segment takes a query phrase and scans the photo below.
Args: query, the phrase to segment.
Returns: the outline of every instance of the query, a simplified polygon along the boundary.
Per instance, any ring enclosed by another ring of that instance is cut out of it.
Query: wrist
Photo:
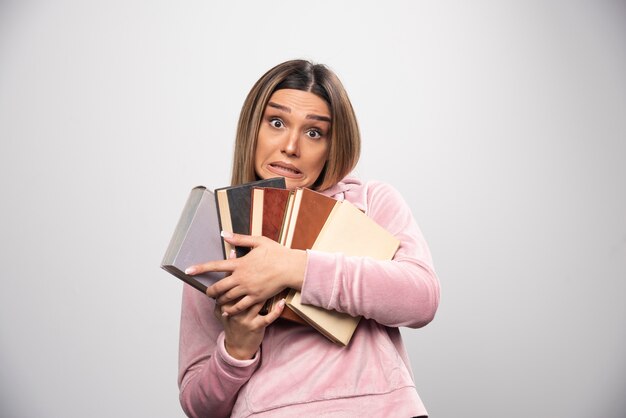
[[[302,250],[289,250],[292,252],[292,256],[288,265],[289,271],[287,275],[288,279],[287,287],[293,289],[300,291],[302,289],[306,268],[308,256],[306,251]]]
[[[254,350],[238,347],[231,345],[225,338],[224,343],[224,347],[227,353],[232,357],[237,360],[250,360],[254,358],[259,348],[254,349]]]

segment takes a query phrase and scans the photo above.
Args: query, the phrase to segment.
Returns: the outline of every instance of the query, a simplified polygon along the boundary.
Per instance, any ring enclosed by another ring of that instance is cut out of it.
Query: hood
[[[357,178],[349,175],[330,188],[323,191],[322,194],[332,197],[340,201],[347,200],[354,204],[355,206],[364,211],[366,210],[366,196],[365,189],[362,182]]]

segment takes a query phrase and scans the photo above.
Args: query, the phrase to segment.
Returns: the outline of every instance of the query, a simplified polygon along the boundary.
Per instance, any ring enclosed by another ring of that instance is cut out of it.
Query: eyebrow
[[[313,114],[307,114],[305,119],[310,119],[322,121],[326,122],[331,123],[331,119],[330,117]],[[273,102],[268,102],[267,106],[272,107],[287,113],[291,113],[291,109],[289,107]]]

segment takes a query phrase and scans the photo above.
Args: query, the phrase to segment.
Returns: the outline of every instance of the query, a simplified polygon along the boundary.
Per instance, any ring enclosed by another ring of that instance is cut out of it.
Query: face
[[[265,109],[258,135],[255,159],[255,171],[260,178],[285,177],[287,189],[312,186],[318,178],[323,168],[328,155],[331,124],[331,116],[329,108],[325,101],[313,93],[291,89],[282,89],[275,92],[271,97]]]

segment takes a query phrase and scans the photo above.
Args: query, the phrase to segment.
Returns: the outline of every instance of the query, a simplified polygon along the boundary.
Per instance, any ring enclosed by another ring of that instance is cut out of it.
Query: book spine
[[[180,279],[184,282],[203,293],[206,294],[207,286],[204,285],[196,280],[192,277],[187,275],[174,266],[168,265],[163,265],[162,268],[169,273]]]

